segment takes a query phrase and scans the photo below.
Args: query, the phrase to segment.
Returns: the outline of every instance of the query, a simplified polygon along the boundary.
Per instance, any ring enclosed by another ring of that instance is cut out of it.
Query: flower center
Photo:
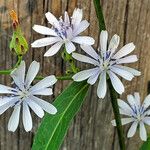
[[[53,28],[57,34],[59,36],[64,39],[67,39],[68,37],[68,32],[71,32],[68,30],[71,30],[71,28],[70,24],[66,23],[61,19],[60,18],[59,23],[60,28],[56,27],[53,27]]]
[[[27,98],[29,96],[29,92],[26,90],[22,91],[19,91],[18,93],[21,99]]]

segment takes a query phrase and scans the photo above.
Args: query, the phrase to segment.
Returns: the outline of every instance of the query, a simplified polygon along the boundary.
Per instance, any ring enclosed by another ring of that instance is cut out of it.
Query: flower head
[[[99,54],[95,52],[95,51],[91,46],[83,45],[81,47],[90,57],[75,53],[72,54],[73,58],[82,62],[85,62],[94,65],[94,68],[86,70],[79,72],[73,76],[74,81],[78,81],[78,82],[83,80],[88,79],[87,82],[92,85],[96,82],[99,77],[99,81],[97,90],[97,94],[99,98],[104,98],[106,94],[107,89],[107,85],[106,81],[107,79],[106,75],[108,75],[115,90],[121,95],[124,91],[124,87],[122,83],[118,77],[116,76],[118,75],[129,81],[135,76],[139,76],[140,72],[136,70],[129,67],[123,66],[121,65],[124,63],[132,63],[137,61],[138,60],[136,55],[125,56],[127,55],[133,51],[135,47],[133,43],[129,43],[124,46],[118,51],[117,50],[119,43],[120,39],[118,35],[114,35],[110,41],[108,48],[107,45],[108,35],[107,31],[102,31],[100,35],[100,43]]]
[[[88,28],[89,24],[86,20],[82,20],[83,15],[82,10],[83,9],[78,9],[75,9],[71,18],[70,19],[67,12],[64,13],[64,18],[61,17],[57,20],[55,16],[52,13],[48,12],[45,15],[48,21],[52,26],[51,28],[46,27],[39,25],[34,25],[32,29],[39,33],[45,35],[49,35],[52,37],[48,37],[37,40],[36,41],[32,43],[32,47],[41,47],[51,45],[53,44],[49,50],[43,55],[46,56],[52,56],[58,52],[64,43],[67,53],[72,53],[76,49],[74,44],[73,43],[92,45],[94,44],[94,39],[90,37],[86,36],[79,36],[79,34]]]
[[[128,116],[129,117],[123,118],[121,119],[122,125],[129,124],[127,123],[132,123],[132,124],[127,134],[127,137],[132,137],[135,133],[137,129],[138,125],[139,126],[140,138],[144,141],[148,140],[147,139],[147,135],[145,127],[145,123],[146,125],[150,125],[150,110],[148,108],[150,105],[150,95],[147,96],[144,101],[141,105],[139,93],[136,93],[135,91],[134,95],[128,95],[127,97],[128,103],[127,103],[122,100],[118,99],[118,103],[120,112],[120,114]],[[114,119],[112,122],[112,123],[115,127],[116,125],[116,123]]]
[[[32,128],[32,120],[29,108],[31,108],[35,113],[38,117],[42,118],[44,115],[44,110],[50,114],[54,114],[58,111],[57,110],[53,105],[35,96],[42,95],[52,95],[52,90],[51,86],[56,83],[57,80],[54,75],[49,76],[40,81],[33,86],[31,84],[34,79],[36,76],[39,70],[39,63],[35,61],[32,62],[27,73],[26,78],[25,77],[25,63],[26,62],[22,61],[19,67],[13,71],[12,70],[11,77],[13,78],[15,86],[14,88],[6,86],[0,84],[0,94],[7,94],[10,96],[6,96],[1,99],[0,100],[0,114],[1,114],[7,110],[9,108],[13,106],[14,110],[9,120],[8,126],[8,130],[14,132],[17,128],[19,123],[20,113],[21,106],[23,109],[23,123],[24,127],[27,132],[31,130]]]

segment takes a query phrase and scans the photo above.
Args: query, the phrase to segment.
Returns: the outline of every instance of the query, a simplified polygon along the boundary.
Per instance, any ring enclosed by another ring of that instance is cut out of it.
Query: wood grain
[[[127,43],[132,42],[136,45],[136,49],[134,53],[138,55],[139,59],[138,63],[129,66],[139,69],[142,73],[141,77],[136,78],[131,82],[123,81],[127,92],[121,96],[124,100],[127,94],[133,93],[135,91],[139,91],[141,95],[141,102],[150,90],[150,82],[150,64],[149,66],[150,51],[150,0],[101,0],[103,10],[107,29],[109,32],[109,38],[116,33],[121,37],[120,47]],[[47,22],[44,15],[47,11],[52,11],[58,18],[66,9],[71,15],[74,8],[77,7],[82,8],[84,13],[84,18],[90,22],[90,27],[84,32],[86,35],[90,35],[96,39],[96,43],[94,46],[96,49],[98,42],[98,38],[99,34],[98,29],[98,25],[92,0],[15,0],[0,0],[0,57],[1,55],[0,64],[0,69],[12,68],[16,61],[16,57],[9,52],[9,44],[12,33],[11,21],[9,15],[8,16],[9,11],[13,9],[17,11],[24,34],[30,44],[36,39],[40,38],[42,37],[31,29],[34,24],[40,24],[48,26]],[[61,150],[119,150],[116,130],[112,126],[110,122],[113,118],[113,114],[110,102],[109,92],[104,100],[98,99],[96,95],[96,85],[90,89],[88,96],[81,110],[75,118],[72,123],[62,146]],[[30,150],[33,140],[33,138],[41,121],[33,113],[34,127],[30,133],[26,133],[23,128],[21,121],[19,127],[15,133],[8,132],[7,127],[8,120],[11,114],[12,110],[8,110],[6,113],[0,116],[0,150]],[[27,54],[24,58],[28,67],[32,60],[38,60],[41,64],[40,74],[47,75],[52,74],[61,75],[65,73],[67,66],[61,59],[59,53],[54,57],[48,58],[44,58],[43,55],[48,48],[44,48],[32,49],[31,46]],[[126,140],[127,150],[137,150],[141,143],[137,132],[134,138],[128,139]],[[67,85],[68,81],[63,82],[59,81],[55,87],[55,95],[47,99],[50,103]],[[10,85],[11,81],[10,77],[1,75],[0,79],[0,83]],[[86,65],[79,63],[79,67],[87,67]],[[123,129],[127,132],[129,125]]]

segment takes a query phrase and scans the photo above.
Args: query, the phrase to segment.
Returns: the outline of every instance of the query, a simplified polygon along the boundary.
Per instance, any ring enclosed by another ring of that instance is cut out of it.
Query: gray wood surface
[[[121,37],[120,47],[126,43],[132,42],[136,45],[136,49],[134,53],[138,55],[139,61],[131,66],[139,69],[142,73],[141,77],[136,78],[131,82],[124,82],[126,89],[126,94],[121,95],[124,100],[126,95],[135,91],[139,91],[141,95],[142,99],[146,96],[149,90],[148,87],[150,79],[150,5],[150,0],[101,0],[101,2],[105,18],[107,29],[109,32],[110,37],[116,33]],[[24,34],[29,43],[42,36],[32,31],[32,26],[35,24],[47,25],[44,14],[48,11],[53,12],[57,17],[66,10],[71,14],[75,7],[79,7],[83,9],[85,18],[91,23],[90,28],[84,33],[93,36],[96,40],[95,48],[97,47],[99,31],[94,8],[92,0],[0,0],[0,69],[12,68],[16,61],[16,57],[9,52],[9,44],[12,33],[11,21],[9,15],[8,16],[9,11],[13,9],[17,11]],[[90,89],[86,100],[81,110],[76,117],[71,125],[61,149],[62,150],[119,150],[116,130],[112,126],[110,122],[113,118],[113,115],[110,101],[109,92],[104,100],[98,99],[96,95],[96,86]],[[7,112],[0,116],[0,150],[30,150],[35,133],[41,121],[33,113],[34,123],[34,129],[29,133],[25,132],[21,122],[19,127],[15,133],[8,132],[7,127],[8,120],[11,114],[12,110],[8,110]],[[40,61],[41,65],[40,74],[45,75],[45,76],[51,74],[61,75],[65,73],[66,65],[61,59],[59,55],[49,58],[44,58],[43,55],[46,50],[45,48],[32,49],[30,48],[25,58],[28,67],[32,60]],[[141,141],[137,133],[132,139],[126,140],[127,150],[138,150]],[[63,82],[59,81],[55,87],[55,96],[46,99],[52,102],[52,100],[68,85],[68,81]],[[10,85],[11,81],[9,76],[0,75],[0,83]],[[124,128],[125,133],[129,126],[128,126]],[[85,66],[80,63],[81,67]]]

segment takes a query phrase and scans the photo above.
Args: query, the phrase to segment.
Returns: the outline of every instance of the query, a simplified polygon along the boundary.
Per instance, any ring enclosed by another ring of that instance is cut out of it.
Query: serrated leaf
[[[84,82],[74,82],[65,90],[64,90],[60,96],[58,96],[53,104],[57,109],[58,110],[57,114],[53,116],[51,115],[46,114],[39,128],[35,137],[34,144],[33,142],[32,150],[58,150],[69,127],[71,121],[76,114],[79,110],[83,102],[85,97],[88,90],[89,85],[88,85],[85,80]]]

